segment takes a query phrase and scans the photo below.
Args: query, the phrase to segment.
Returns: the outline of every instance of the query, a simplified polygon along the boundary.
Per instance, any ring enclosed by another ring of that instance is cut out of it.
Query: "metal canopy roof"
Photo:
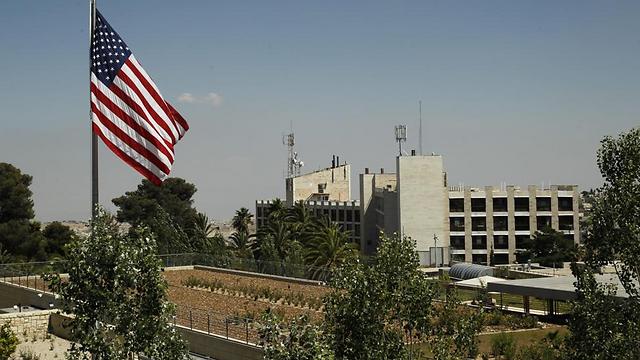
[[[491,292],[499,292],[525,296],[529,296],[543,299],[562,300],[566,301],[576,299],[575,280],[577,279],[573,276],[560,276],[558,277],[551,277],[515,280],[511,280],[500,282],[491,282],[487,284],[487,290]],[[596,275],[596,280],[602,284],[613,284],[618,288],[614,297],[623,298],[629,298],[618,278],[615,274],[605,274],[603,275]]]
[[[468,263],[457,263],[452,265],[449,271],[449,276],[456,279],[465,280],[479,277],[484,276],[493,276],[493,268],[491,267],[476,264]]]

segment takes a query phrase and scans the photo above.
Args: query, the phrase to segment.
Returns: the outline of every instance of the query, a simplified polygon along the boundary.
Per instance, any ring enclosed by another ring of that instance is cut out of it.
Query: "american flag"
[[[91,108],[93,130],[115,154],[153,183],[159,185],[169,175],[174,159],[174,145],[182,138],[189,127],[184,118],[167,102],[163,98],[155,84],[136,59],[129,48],[117,33],[108,23],[100,13],[96,11],[96,19],[93,31],[91,51]]]

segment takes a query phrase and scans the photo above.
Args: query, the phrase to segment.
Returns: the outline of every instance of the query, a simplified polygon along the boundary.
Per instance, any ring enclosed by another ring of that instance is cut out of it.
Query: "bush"
[[[9,323],[5,323],[4,325],[0,326],[0,360],[7,360],[14,353],[19,342],[17,337],[10,327]]]
[[[491,338],[491,346],[492,352],[496,359],[501,359],[510,360],[515,359],[516,349],[516,345],[515,340],[511,334],[505,333],[500,333]]]

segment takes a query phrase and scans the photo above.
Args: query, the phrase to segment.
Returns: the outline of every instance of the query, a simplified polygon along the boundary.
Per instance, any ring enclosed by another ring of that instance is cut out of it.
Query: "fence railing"
[[[235,315],[230,315],[208,310],[189,307],[187,306],[177,306],[174,318],[174,324],[216,335],[250,344],[259,344],[259,322],[255,319],[248,318]]]

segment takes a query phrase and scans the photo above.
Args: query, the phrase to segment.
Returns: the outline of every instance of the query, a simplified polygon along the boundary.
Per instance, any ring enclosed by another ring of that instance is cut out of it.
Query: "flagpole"
[[[92,197],[91,208],[92,220],[94,220],[96,215],[96,208],[99,202],[98,173],[98,137],[93,131],[92,112],[90,106],[90,122],[91,144],[91,199]],[[95,27],[96,15],[96,0],[89,0],[89,8],[90,12],[89,17],[89,53],[91,54],[93,35],[93,31]],[[89,61],[89,84],[91,84],[91,66],[92,60],[90,56]],[[90,105],[91,103],[91,96],[90,98]]]

